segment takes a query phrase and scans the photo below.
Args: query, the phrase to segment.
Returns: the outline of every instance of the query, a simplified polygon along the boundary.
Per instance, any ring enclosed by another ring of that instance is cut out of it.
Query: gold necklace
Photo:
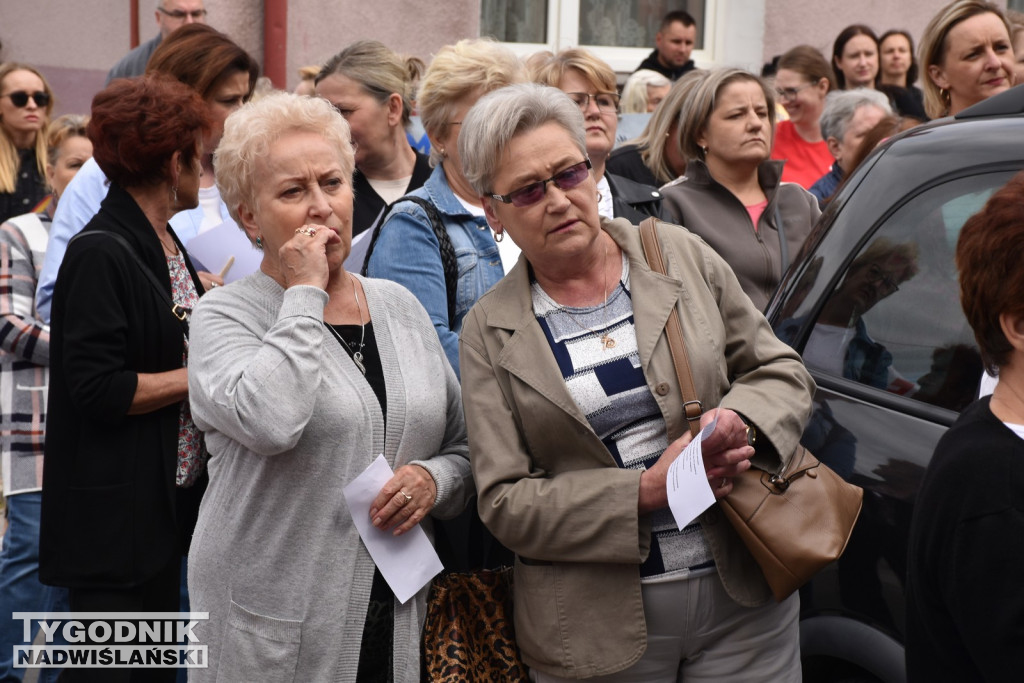
[[[160,235],[161,234],[157,233],[157,237],[165,251],[165,254],[172,256],[177,254],[177,249],[175,244],[172,238],[170,247],[167,246],[167,244]]]
[[[616,345],[616,340],[607,332],[607,309],[609,294],[607,286],[607,270],[608,248],[606,243],[604,252],[603,273],[603,279],[604,301],[602,305],[603,319],[602,327],[603,331],[599,339],[603,350],[613,349]],[[596,335],[596,330],[584,326],[576,320],[575,316],[564,306],[559,305],[559,308],[568,316],[571,321],[583,330]]]

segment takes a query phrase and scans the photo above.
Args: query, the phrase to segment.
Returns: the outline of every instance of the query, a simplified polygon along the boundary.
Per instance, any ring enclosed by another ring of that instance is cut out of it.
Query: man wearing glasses
[[[155,18],[160,31],[155,37],[132,50],[113,66],[108,74],[106,84],[117,78],[129,78],[143,74],[150,57],[163,39],[176,29],[188,23],[205,23],[207,13],[203,0],[156,0]]]

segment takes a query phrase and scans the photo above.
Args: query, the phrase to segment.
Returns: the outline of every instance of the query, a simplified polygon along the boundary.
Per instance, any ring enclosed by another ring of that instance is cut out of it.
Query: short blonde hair
[[[293,132],[310,132],[322,135],[326,143],[336,151],[347,182],[351,183],[351,178],[354,171],[354,153],[348,124],[329,102],[321,98],[301,96],[283,92],[274,92],[256,101],[245,104],[225,121],[223,137],[214,154],[214,164],[218,190],[233,219],[241,226],[238,209],[241,205],[257,210],[255,173],[258,159],[267,157],[271,145],[285,134]]]
[[[448,135],[454,110],[459,101],[470,95],[479,96],[525,79],[525,71],[521,60],[508,48],[489,38],[462,40],[454,44],[442,47],[434,57],[420,84],[417,101],[420,118],[425,129],[432,138],[439,139]],[[441,152],[432,146],[430,160],[432,165],[438,165],[443,159]]]
[[[647,113],[648,103],[648,86],[655,87],[662,87],[670,85],[671,81],[663,75],[653,70],[641,69],[629,76],[623,88],[621,104],[621,113]]]
[[[571,69],[579,72],[598,91],[617,93],[617,85],[615,73],[609,65],[584,48],[567,48],[543,60],[531,61],[531,80],[540,84],[558,88],[563,76]]]
[[[1008,36],[1012,36],[1013,31],[1005,15],[999,7],[991,3],[977,0],[956,0],[941,9],[931,20],[925,29],[919,48],[919,62],[924,73],[922,80],[925,110],[930,117],[936,118],[948,115],[951,104],[948,91],[943,96],[943,91],[934,83],[929,72],[929,66],[940,66],[945,59],[947,47],[946,40],[949,33],[956,25],[969,18],[980,14],[991,13],[999,17],[1006,28]]]
[[[78,136],[87,138],[87,127],[90,116],[78,114],[65,114],[53,120],[46,129],[46,136],[48,151],[47,160],[50,165],[55,165],[59,155],[60,147],[70,138]]]

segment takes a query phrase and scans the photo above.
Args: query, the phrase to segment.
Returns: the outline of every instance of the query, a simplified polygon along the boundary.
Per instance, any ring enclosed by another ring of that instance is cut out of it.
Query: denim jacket
[[[430,316],[449,361],[455,371],[459,373],[458,338],[464,319],[472,305],[503,276],[503,269],[497,246],[484,217],[475,217],[466,210],[451,190],[442,167],[438,165],[423,186],[409,194],[426,198],[438,208],[446,227],[456,255],[458,267],[455,321],[448,320],[447,292],[439,245],[424,209],[412,202],[400,202],[393,206],[386,217],[368,264],[367,275],[392,280],[408,288],[419,300]]]

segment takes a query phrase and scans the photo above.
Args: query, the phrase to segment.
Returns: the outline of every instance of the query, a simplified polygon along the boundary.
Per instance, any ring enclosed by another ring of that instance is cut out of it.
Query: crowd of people
[[[1015,84],[1014,27],[1000,8],[978,0],[955,0],[935,14],[916,47],[908,31],[852,24],[835,37],[831,57],[806,44],[780,55],[770,77],[726,66],[699,69],[691,58],[698,25],[685,11],[665,15],[651,54],[620,89],[616,71],[591,51],[575,47],[521,58],[491,38],[468,39],[440,48],[427,64],[373,40],[357,41],[303,74],[295,93],[259,91],[257,61],[225,34],[206,25],[202,0],[164,0],[156,10],[160,33],[116,64],[88,114],[51,118],[56,95],[36,67],[13,61],[0,64],[0,371],[2,474],[8,521],[0,557],[0,679],[20,677],[11,648],[31,642],[7,612],[208,612],[209,668],[190,670],[190,680],[419,681],[427,586],[401,602],[364,543],[357,514],[393,537],[426,530],[450,570],[514,566],[517,645],[532,679],[800,681],[799,595],[775,603],[754,559],[715,507],[678,529],[666,499],[667,470],[691,438],[664,326],[671,310],[680,317],[704,424],[718,425],[702,445],[703,466],[714,499],[730,495],[735,477],[752,466],[774,472],[793,455],[811,411],[813,383],[800,357],[773,332],[762,312],[828,202],[882,139],[931,119],[955,114]],[[1022,348],[1019,313],[979,271],[991,252],[1016,253],[985,236],[1013,221],[1003,211],[966,227],[959,261],[974,289],[963,296],[988,362],[1008,379],[944,444],[943,469],[928,481],[936,497],[961,480],[963,445],[1022,413],[1014,382]],[[911,672],[926,680],[928,648],[989,653],[993,648],[933,627],[938,601],[956,587],[913,572],[938,561],[947,519],[918,522],[911,572]],[[390,468],[367,512],[352,512],[341,491],[382,457]],[[175,680],[175,669],[123,669],[65,671],[69,680]],[[646,260],[637,225],[654,218],[668,272],[655,273]],[[641,135],[616,147],[620,113],[650,113]],[[406,132],[415,113],[431,141],[429,156],[413,148]],[[992,447],[1020,448],[1003,433]],[[970,544],[949,562],[971,562]]]

